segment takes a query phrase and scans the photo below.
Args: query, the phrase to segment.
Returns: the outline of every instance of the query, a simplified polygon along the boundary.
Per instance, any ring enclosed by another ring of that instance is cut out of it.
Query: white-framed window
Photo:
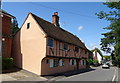
[[[61,59],[59,61],[59,66],[64,66],[64,61],[65,60]]]
[[[63,46],[63,50],[68,50],[68,44],[64,43]]]
[[[47,45],[51,47],[54,47],[54,39],[50,38],[48,38],[48,44]]]
[[[70,61],[70,65],[76,65],[76,60],[75,59],[71,59]]]
[[[54,59],[53,63],[53,67],[58,67],[59,65],[59,60],[58,59]]]
[[[81,60],[81,65],[86,65],[86,60],[82,59],[84,60]]]
[[[50,61],[49,65],[50,63],[50,67],[58,67],[59,65],[59,60],[57,59],[51,59],[48,61]]]
[[[53,60],[55,59],[50,59],[50,67],[53,67]]]

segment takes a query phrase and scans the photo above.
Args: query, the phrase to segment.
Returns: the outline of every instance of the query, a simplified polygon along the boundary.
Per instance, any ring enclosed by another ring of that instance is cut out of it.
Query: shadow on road
[[[48,79],[50,79],[54,77],[62,77],[60,76],[68,77],[74,75],[80,74],[92,71],[97,70],[95,69],[90,68],[88,69],[83,69],[72,71],[65,72],[52,75],[48,75],[42,76]]]
[[[79,74],[88,72],[96,70],[94,69],[81,69],[83,70],[72,71],[64,74],[64,76],[69,77],[70,76]]]

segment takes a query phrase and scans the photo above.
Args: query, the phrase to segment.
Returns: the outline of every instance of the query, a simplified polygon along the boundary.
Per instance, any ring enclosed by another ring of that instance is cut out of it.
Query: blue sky
[[[102,10],[107,12],[111,10],[110,9],[104,5],[103,6],[102,2],[31,2],[33,3],[28,2],[24,3],[20,2],[5,2],[3,3],[2,4],[2,9],[3,9],[9,13],[15,16],[17,19],[19,26],[20,27],[24,21],[28,13],[31,12],[44,19],[50,22],[52,21],[52,16],[54,12],[58,12],[60,19],[60,24],[62,28],[72,33],[81,39],[89,49],[94,49],[92,48],[96,47],[100,48],[100,40],[103,36],[100,34],[106,32],[103,28],[108,26],[110,24],[107,21],[98,19],[95,13],[97,13]]]

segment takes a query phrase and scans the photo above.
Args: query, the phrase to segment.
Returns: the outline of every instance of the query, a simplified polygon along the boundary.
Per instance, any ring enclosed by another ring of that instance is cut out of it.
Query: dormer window
[[[68,44],[64,43],[63,46],[63,50],[68,50]]]
[[[77,52],[79,52],[79,47],[75,47],[75,52],[79,53]]]
[[[30,27],[30,23],[27,23],[27,29],[31,28]]]
[[[48,38],[48,46],[53,47],[54,47],[54,39],[50,38]]]

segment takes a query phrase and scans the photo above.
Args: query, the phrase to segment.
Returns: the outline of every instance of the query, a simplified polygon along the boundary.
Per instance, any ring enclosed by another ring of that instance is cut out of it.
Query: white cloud
[[[79,26],[78,29],[79,31],[83,29],[83,26]]]

